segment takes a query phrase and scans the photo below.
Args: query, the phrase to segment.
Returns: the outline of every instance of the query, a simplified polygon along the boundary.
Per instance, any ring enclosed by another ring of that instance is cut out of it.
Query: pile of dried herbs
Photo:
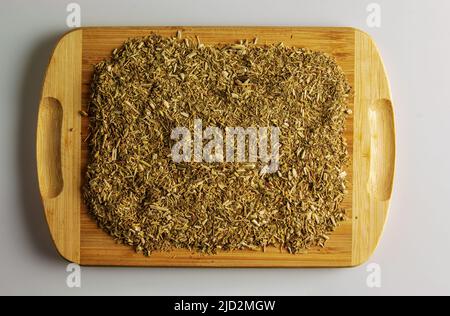
[[[127,244],[148,256],[152,251],[185,248],[211,254],[220,249],[263,249],[272,245],[297,253],[314,246],[324,246],[330,234],[345,217],[345,212],[340,205],[346,192],[346,180],[347,146],[343,135],[346,116],[352,112],[346,107],[350,88],[342,71],[333,58],[323,53],[280,45],[261,46],[246,42],[223,46],[207,46],[198,40],[183,39],[179,34],[175,39],[153,35],[129,40],[119,49],[114,50],[111,58],[96,65],[91,88],[92,92],[88,111],[90,124],[89,155],[84,195],[89,211],[103,229],[120,242]],[[173,142],[170,137],[172,128],[179,126],[192,127],[194,119],[202,119],[207,126],[278,126],[281,130],[280,167],[278,173],[262,176],[256,163],[174,163],[170,156]]]

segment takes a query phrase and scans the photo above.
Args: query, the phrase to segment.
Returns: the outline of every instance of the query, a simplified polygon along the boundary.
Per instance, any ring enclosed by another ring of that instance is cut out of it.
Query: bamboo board
[[[379,242],[387,216],[393,181],[395,158],[395,136],[393,112],[389,85],[382,61],[375,44],[367,34],[352,28],[255,27],[168,27],[112,28],[97,27],[76,29],[63,36],[56,46],[47,71],[39,108],[37,135],[37,164],[39,184],[46,217],[52,238],[59,253],[68,260],[83,265],[106,266],[177,266],[208,267],[347,267],[359,265],[367,261]],[[258,37],[260,44],[283,43],[289,46],[304,47],[332,54],[344,71],[353,88],[354,96],[350,103],[353,113],[347,121],[345,134],[349,147],[351,162],[347,170],[350,183],[349,191],[342,205],[348,210],[348,218],[332,235],[325,248],[310,249],[307,253],[294,255],[269,247],[266,252],[250,250],[223,252],[213,255],[204,255],[182,250],[153,253],[149,258],[137,253],[127,246],[116,244],[111,237],[98,228],[94,220],[89,216],[81,198],[81,189],[87,158],[87,145],[83,141],[87,134],[87,119],[79,115],[79,111],[86,108],[89,95],[89,86],[94,64],[110,56],[112,50],[131,37],[145,36],[153,32],[166,36],[174,36],[177,30],[182,30],[184,36],[199,36],[204,44],[232,43],[242,39],[251,39]]]

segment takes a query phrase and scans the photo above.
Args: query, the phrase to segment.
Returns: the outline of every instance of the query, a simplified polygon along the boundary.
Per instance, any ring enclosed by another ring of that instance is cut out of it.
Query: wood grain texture
[[[394,121],[390,88],[383,63],[375,43],[366,33],[355,30],[355,93],[354,136],[353,169],[354,175],[353,209],[353,235],[352,266],[356,266],[366,262],[375,250],[380,240],[387,217],[393,182],[395,163],[395,138]]]
[[[87,135],[88,120],[79,116],[75,118],[81,129],[81,135],[77,133],[78,143],[72,141],[70,151],[80,156],[79,164],[62,164],[62,177],[64,181],[62,192],[55,198],[59,190],[57,169],[39,173],[42,194],[47,216],[56,212],[78,218],[78,222],[48,222],[57,247],[61,236],[54,231],[62,231],[66,239],[73,237],[73,245],[78,245],[79,258],[59,247],[60,254],[68,259],[86,265],[143,266],[269,267],[345,267],[355,265],[365,260],[372,251],[365,250],[377,242],[381,232],[379,222],[384,222],[388,198],[381,204],[374,205],[366,203],[374,196],[385,198],[389,189],[383,189],[386,184],[392,183],[392,173],[383,171],[382,167],[394,156],[385,155],[383,149],[384,143],[378,140],[389,141],[393,132],[393,120],[379,120],[390,115],[385,102],[390,99],[390,95],[372,93],[372,89],[384,91],[387,86],[386,76],[380,76],[375,65],[382,65],[378,55],[365,50],[373,42],[363,44],[361,32],[348,28],[255,27],[150,27],[146,28],[85,28],[78,30],[80,55],[75,54],[69,58],[80,58],[78,73],[72,77],[81,76],[81,90],[79,96],[82,109],[86,108],[89,96],[89,87],[94,64],[110,56],[112,50],[120,46],[126,39],[156,33],[166,36],[174,36],[177,30],[182,30],[185,37],[199,36],[202,42],[208,44],[232,43],[242,39],[252,39],[258,36],[260,45],[283,42],[288,46],[304,47],[328,53],[334,56],[355,89],[355,98],[349,103],[355,114],[347,120],[345,134],[351,156],[351,162],[347,170],[350,182],[349,193],[342,204],[347,210],[348,219],[333,233],[325,248],[314,248],[304,254],[292,255],[274,248],[269,248],[266,252],[250,251],[221,252],[215,255],[203,255],[180,249],[169,252],[157,252],[148,257],[136,253],[128,247],[116,244],[111,237],[98,228],[95,222],[89,215],[80,198],[80,187],[71,186],[73,196],[79,198],[57,205],[50,201],[62,198],[67,190],[66,175],[76,172],[79,178],[83,177],[87,160],[87,145],[82,141]],[[46,147],[54,148],[51,141],[59,136],[48,133],[49,124],[40,124],[37,132],[49,136],[45,139],[38,137],[38,143],[46,141]],[[52,158],[38,159],[38,168],[45,169],[49,162],[58,160],[57,150],[46,150]],[[64,46],[60,45],[73,33],[69,33],[58,46],[53,58],[68,60],[68,52],[62,53]],[[78,84],[76,80],[59,86],[60,93],[69,90],[75,91]],[[379,210],[380,217],[373,221],[370,210]],[[67,110],[55,92],[50,97],[60,101],[64,115]],[[47,76],[45,85],[58,79]],[[49,112],[41,109],[48,108],[42,100],[40,112]],[[370,160],[372,152],[377,158],[376,162]],[[369,120],[368,108],[374,113]],[[372,76],[378,76],[376,80],[366,80]],[[375,102],[365,101],[375,96]],[[58,117],[57,111],[50,115]],[[355,202],[360,208],[355,211]],[[372,129],[367,126],[372,121]],[[44,99],[47,94],[44,87]],[[64,118],[62,130],[64,134]]]
[[[54,242],[59,253],[68,260],[76,263],[80,263],[80,208],[81,198],[80,194],[81,142],[81,121],[78,113],[81,108],[81,77],[82,31],[76,30],[65,35],[59,42],[52,55],[45,79],[39,110],[38,118],[36,146],[37,150],[37,165],[39,184],[47,221]]]

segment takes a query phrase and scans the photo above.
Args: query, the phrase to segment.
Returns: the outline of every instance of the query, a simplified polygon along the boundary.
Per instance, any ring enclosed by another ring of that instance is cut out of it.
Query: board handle
[[[38,114],[36,146],[37,169],[40,191],[46,218],[52,238],[59,253],[66,259],[72,262],[80,263],[80,228],[81,144],[81,118],[79,113],[81,109],[82,29],[77,29],[66,34],[60,39],[52,55],[45,78]]]
[[[395,155],[395,138],[394,115],[391,101],[387,99],[379,99],[369,105],[368,113],[368,117],[370,133],[370,167],[368,183],[368,190],[377,200],[384,201],[391,199],[394,175]]]
[[[353,186],[352,215],[353,219],[352,232],[352,266],[357,266],[367,262],[379,244],[386,223],[393,186],[395,163],[395,133],[393,105],[388,77],[378,48],[372,38],[365,32],[355,29],[355,79],[354,83],[355,98],[353,150]]]
[[[37,147],[37,157],[41,164],[39,165],[38,172],[41,194],[44,199],[52,199],[58,197],[62,192],[64,184],[62,172],[61,149],[61,141],[63,114],[63,110],[60,101],[52,97],[44,97],[41,101],[39,108],[38,120]]]

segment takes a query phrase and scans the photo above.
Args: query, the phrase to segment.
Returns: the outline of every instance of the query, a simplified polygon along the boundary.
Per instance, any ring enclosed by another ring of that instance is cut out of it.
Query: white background
[[[372,35],[380,48],[391,82],[395,109],[398,151],[395,184],[389,219],[379,248],[369,262],[379,264],[381,271],[381,288],[367,287],[367,265],[352,269],[323,270],[281,269],[248,269],[82,268],[82,288],[72,290],[66,286],[66,262],[57,255],[48,233],[38,192],[35,162],[35,134],[37,109],[44,72],[57,37],[69,29],[66,24],[66,6],[70,1],[35,1],[1,0],[0,5],[0,284],[0,294],[78,294],[243,295],[359,294],[364,295],[397,294],[450,294],[449,246],[450,234],[449,136],[450,132],[450,1],[403,0],[377,1],[382,7],[382,28],[369,28],[366,23],[368,4],[375,1],[347,0],[317,0],[311,1],[289,0],[203,0],[125,1],[119,0],[79,1],[83,26],[102,25],[278,25],[301,26],[351,26],[363,29]]]

